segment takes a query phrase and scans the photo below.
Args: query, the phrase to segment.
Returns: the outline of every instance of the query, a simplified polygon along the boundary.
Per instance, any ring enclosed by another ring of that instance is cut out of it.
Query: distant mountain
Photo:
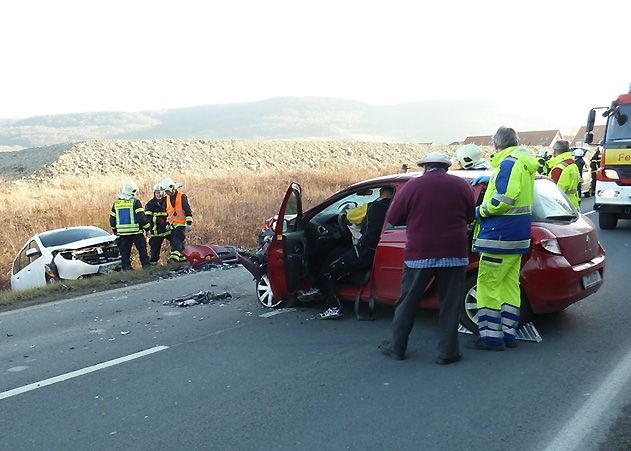
[[[500,125],[509,125],[519,130],[556,129],[560,126],[549,119],[522,117],[518,109],[501,107],[496,104],[476,100],[456,101],[438,101],[379,106],[349,100],[315,97],[283,97],[248,103],[218,104],[185,108],[131,113],[119,112],[98,112],[39,116],[18,120],[0,119],[0,146],[34,147],[93,139],[152,139],[163,138],[186,139],[312,139],[447,143],[462,140],[468,135],[490,134]]]

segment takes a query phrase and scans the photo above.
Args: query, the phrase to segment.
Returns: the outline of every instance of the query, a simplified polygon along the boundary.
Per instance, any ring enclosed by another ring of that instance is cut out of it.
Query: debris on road
[[[130,334],[130,331],[121,331],[121,335],[126,335]]]
[[[175,305],[181,307],[186,307],[201,304],[208,304],[213,303],[218,300],[223,300],[232,298],[231,294],[227,292],[218,293],[216,294],[211,291],[200,291],[200,292],[180,297],[165,301],[161,304],[166,305]]]

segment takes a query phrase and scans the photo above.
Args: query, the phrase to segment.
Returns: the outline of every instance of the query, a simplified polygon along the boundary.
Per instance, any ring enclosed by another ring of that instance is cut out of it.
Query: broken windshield
[[[109,234],[103,230],[95,227],[87,227],[85,228],[67,229],[42,233],[40,239],[44,247],[51,247],[60,246],[86,239],[104,236],[108,236]]]

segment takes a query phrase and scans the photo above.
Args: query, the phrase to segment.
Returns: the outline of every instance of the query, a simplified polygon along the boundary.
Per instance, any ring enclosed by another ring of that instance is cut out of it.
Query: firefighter
[[[166,199],[164,191],[161,188],[159,183],[154,186],[154,197],[146,204],[145,209],[146,215],[151,225],[150,229],[151,237],[149,238],[150,254],[150,263],[155,264],[159,263],[161,247],[165,239],[171,242],[171,230],[168,223],[168,215],[166,211]]]
[[[171,231],[171,252],[168,261],[177,263],[187,261],[182,252],[184,248],[185,235],[192,230],[192,212],[186,195],[179,190],[183,184],[175,183],[171,178],[164,178],[160,184],[160,188],[166,192],[166,210],[168,217],[168,221]]]
[[[553,157],[549,162],[550,171],[549,176],[568,197],[576,208],[579,209],[580,205],[579,187],[581,182],[581,175],[578,167],[569,148],[569,142],[565,140],[559,140],[554,143],[553,148]]]
[[[141,201],[136,196],[138,189],[137,185],[132,181],[128,181],[123,186],[122,191],[117,198],[112,207],[110,217],[110,225],[114,234],[118,235],[117,243],[121,254],[121,264],[122,270],[131,270],[131,256],[132,244],[136,247],[142,267],[145,268],[149,266],[149,258],[147,252],[147,246],[143,231],[148,231],[150,225],[146,218]]]
[[[518,146],[519,138],[513,128],[500,127],[494,136],[493,141],[496,152],[490,161],[494,171],[492,177],[484,176],[473,179],[472,184],[488,182],[488,186],[481,205],[475,208],[478,221],[474,235],[474,250],[480,254],[477,284],[478,321],[480,338],[469,346],[475,349],[503,351],[507,347],[516,347],[516,331],[519,321],[521,296],[519,282],[522,255],[530,250],[531,218],[534,199],[534,179],[539,163],[530,151]]]
[[[462,169],[469,170],[483,170],[490,169],[491,165],[487,161],[483,159],[481,149],[476,145],[472,143],[461,146],[456,150],[455,157]]]
[[[598,145],[595,152],[592,156],[590,160],[590,166],[591,180],[589,194],[590,197],[595,195],[595,190],[597,177],[597,173],[601,163],[601,149]]]

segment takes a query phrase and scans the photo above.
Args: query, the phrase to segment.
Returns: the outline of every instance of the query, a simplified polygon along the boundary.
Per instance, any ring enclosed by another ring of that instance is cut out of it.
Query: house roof
[[[520,144],[528,146],[549,146],[557,139],[561,139],[562,137],[559,130],[543,130],[541,131],[532,131],[518,132],[520,139]],[[473,143],[477,145],[481,145],[485,146],[492,145],[492,135],[481,135],[479,136],[468,136],[464,141],[465,144]]]
[[[571,147],[580,147],[584,145],[584,141],[586,130],[586,126],[582,126],[578,131],[575,136],[571,143]],[[605,125],[595,125],[593,132],[594,137],[593,140],[592,145],[598,145],[604,137]]]

